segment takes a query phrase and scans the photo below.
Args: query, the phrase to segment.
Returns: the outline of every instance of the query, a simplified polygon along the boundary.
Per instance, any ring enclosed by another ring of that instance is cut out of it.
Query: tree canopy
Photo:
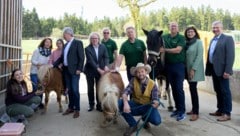
[[[211,31],[211,26],[213,21],[218,20],[222,21],[225,30],[240,30],[240,14],[231,14],[228,10],[224,10],[220,9],[214,10],[209,6],[202,6],[196,9],[183,7],[172,7],[169,11],[163,8],[155,11],[150,11],[140,12],[139,17],[140,22],[138,22],[138,28],[153,29],[164,30],[164,32],[168,32],[168,26],[169,22],[174,21],[178,22],[180,31],[184,31],[188,25],[194,25],[200,30],[207,31]],[[101,32],[103,27],[109,27],[112,32],[112,36],[120,37],[125,35],[124,30],[124,26],[129,23],[132,18],[127,16],[123,17],[116,17],[112,19],[106,16],[101,19],[95,18],[94,22],[89,22],[81,17],[76,16],[76,14],[70,14],[66,13],[60,18],[39,18],[36,10],[34,7],[31,11],[23,9],[23,21],[22,26],[23,32],[23,38],[30,38],[51,36],[57,30],[62,30],[66,26],[72,27],[76,35],[88,35],[94,31]],[[141,35],[143,34],[140,30],[139,33]]]

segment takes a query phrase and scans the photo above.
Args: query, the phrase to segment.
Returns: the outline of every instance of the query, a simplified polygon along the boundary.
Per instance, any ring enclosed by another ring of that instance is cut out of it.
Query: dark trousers
[[[89,105],[90,107],[94,107],[95,103],[94,96],[95,96],[94,91],[94,86],[96,89],[96,94],[97,108],[100,108],[101,106],[100,102],[99,101],[97,88],[97,84],[100,78],[100,75],[94,75],[96,76],[92,75],[86,75],[87,83],[88,91],[88,95]]]
[[[192,106],[192,110],[193,114],[199,114],[199,101],[197,89],[197,82],[188,82],[189,84],[189,88],[191,96]]]
[[[64,70],[64,74],[66,86],[68,89],[69,101],[68,108],[71,109],[78,111],[80,111],[80,98],[79,87],[79,83],[80,75],[72,74],[68,71],[67,67],[65,67]]]
[[[216,91],[217,102],[217,106],[218,110],[217,111],[225,114],[230,115],[232,110],[232,99],[231,92],[229,84],[229,79],[225,79],[221,76],[217,76],[214,71],[215,70],[211,70],[213,71],[212,73],[212,77],[214,88],[215,93]]]
[[[166,64],[167,76],[169,80],[170,84],[172,88],[172,92],[175,103],[176,111],[180,114],[184,114],[185,112],[185,97],[183,87],[183,83],[185,75],[185,67],[183,63],[177,63],[173,64]]]
[[[130,71],[131,67],[127,67],[127,76],[129,83],[130,81],[134,76],[130,73]],[[132,94],[128,95],[130,96],[130,99],[132,99]]]

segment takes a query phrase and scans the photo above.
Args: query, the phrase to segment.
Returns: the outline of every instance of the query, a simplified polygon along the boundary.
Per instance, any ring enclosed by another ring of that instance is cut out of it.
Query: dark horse
[[[168,104],[169,102],[168,110],[170,111],[174,110],[173,109],[170,92],[169,83],[166,77],[166,72],[164,67],[165,63],[165,53],[160,53],[160,48],[163,47],[164,47],[164,42],[161,35],[162,35],[163,31],[159,31],[155,30],[148,31],[144,29],[143,30],[143,31],[147,37],[146,44],[147,42],[148,56],[148,64],[151,66],[152,70],[149,75],[151,79],[155,80],[156,78],[158,81],[159,88],[160,94],[160,98],[162,94],[165,100],[166,99],[168,95]],[[165,89],[161,89],[163,88],[163,80],[167,81],[166,82],[166,84]],[[166,94],[167,92],[167,96]],[[166,91],[163,91],[164,90]]]

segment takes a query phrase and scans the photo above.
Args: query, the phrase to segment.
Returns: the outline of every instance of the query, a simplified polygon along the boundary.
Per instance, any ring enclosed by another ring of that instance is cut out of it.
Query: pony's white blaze
[[[102,77],[100,82],[99,85],[99,98],[102,104],[103,111],[105,109],[107,109],[113,111],[118,111],[118,102],[119,94],[120,90],[119,89],[116,85],[116,84],[111,83],[109,76],[109,73],[106,73],[108,74]]]
[[[98,83],[98,97],[101,103],[102,108],[103,112],[104,119],[101,125],[101,127],[105,127],[111,124],[111,122],[116,123],[117,121],[118,104],[118,100],[121,94],[121,93],[124,89],[124,84],[121,76],[120,73],[116,72],[109,72],[103,75],[102,75]]]
[[[51,65],[43,65],[45,66],[41,66],[38,70],[38,77],[40,81],[44,81],[43,80],[45,76],[49,70],[50,67],[51,69]]]

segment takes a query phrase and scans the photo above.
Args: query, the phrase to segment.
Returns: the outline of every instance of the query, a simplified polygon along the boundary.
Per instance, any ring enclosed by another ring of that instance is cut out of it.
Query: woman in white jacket
[[[30,74],[30,78],[32,82],[32,89],[33,91],[37,91],[38,79],[38,75],[37,77],[38,70],[41,65],[48,64],[49,58],[51,54],[52,46],[52,39],[50,38],[46,38],[42,40],[38,47],[33,53],[31,60],[32,66],[31,64]],[[42,103],[38,106],[41,108],[43,108],[44,107]],[[42,96],[41,94],[41,98],[42,100]]]

